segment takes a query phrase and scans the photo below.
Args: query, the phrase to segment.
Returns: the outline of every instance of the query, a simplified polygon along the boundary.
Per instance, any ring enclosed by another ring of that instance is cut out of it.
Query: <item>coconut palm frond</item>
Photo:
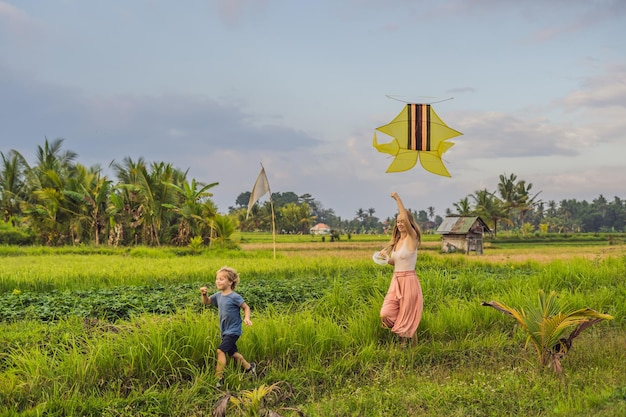
[[[612,320],[612,316],[587,308],[576,310],[569,309],[566,303],[558,298],[554,290],[547,295],[540,289],[538,295],[538,305],[530,306],[526,312],[523,308],[519,310],[494,301],[482,302],[482,306],[490,306],[503,313],[514,317],[527,334],[526,345],[532,344],[536,351],[541,365],[553,368],[556,373],[561,372],[561,365],[560,361],[571,347],[572,341],[577,336],[585,329],[603,320]],[[565,333],[572,328],[575,329],[565,338]]]

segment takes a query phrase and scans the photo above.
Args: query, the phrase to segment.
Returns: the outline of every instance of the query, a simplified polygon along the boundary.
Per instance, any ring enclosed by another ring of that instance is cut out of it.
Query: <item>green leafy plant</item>
[[[575,310],[569,308],[565,301],[558,299],[555,291],[550,292],[547,296],[543,290],[538,291],[538,304],[527,309],[516,309],[495,301],[483,302],[482,305],[492,307],[505,314],[512,316],[527,334],[526,347],[530,343],[535,348],[541,366],[551,368],[557,373],[562,372],[561,360],[572,346],[572,341],[585,329],[603,320],[613,320],[612,316],[587,308]],[[569,335],[565,337],[566,332],[570,331]]]
[[[196,236],[192,238],[191,238],[187,248],[189,248],[195,253],[199,252],[201,249],[203,244],[203,240],[202,236]]]
[[[227,415],[227,411],[233,410],[236,416],[255,417],[281,417],[274,409],[288,410],[297,412],[300,415],[304,415],[298,410],[293,408],[279,407],[278,404],[292,396],[292,387],[288,384],[280,381],[270,385],[263,384],[252,390],[245,390],[236,395],[227,394],[219,400],[214,410],[213,415],[217,417],[223,417]]]
[[[217,214],[211,223],[211,228],[214,233],[214,238],[217,243],[222,246],[225,246],[230,239],[236,228],[236,224],[232,218],[228,216]]]

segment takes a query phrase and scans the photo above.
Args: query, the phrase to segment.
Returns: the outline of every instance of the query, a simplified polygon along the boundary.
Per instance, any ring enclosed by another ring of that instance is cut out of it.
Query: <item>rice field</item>
[[[284,416],[626,416],[626,245],[507,245],[487,247],[484,255],[440,254],[437,240],[427,238],[419,253],[417,269],[424,293],[424,313],[416,346],[406,346],[380,326],[378,314],[393,271],[373,263],[370,255],[386,243],[385,236],[326,243],[306,236],[279,239],[274,260],[271,236],[244,237],[238,250],[214,249],[196,252],[167,249],[98,250],[91,248],[0,248],[0,416],[213,416],[223,398],[232,396],[225,416],[266,415],[269,409]],[[511,306],[524,306],[535,301],[539,290],[554,291],[571,306],[610,313],[615,319],[594,325],[579,335],[562,362],[564,370],[560,375],[539,366],[534,349],[525,346],[525,336],[511,318],[480,304],[494,299]],[[258,363],[256,379],[229,363],[225,387],[216,388],[214,370],[219,331],[216,310],[201,306],[198,287],[213,284],[215,271],[226,264],[237,269],[242,277],[239,291],[252,308],[253,327],[246,327],[238,345],[245,357]]]

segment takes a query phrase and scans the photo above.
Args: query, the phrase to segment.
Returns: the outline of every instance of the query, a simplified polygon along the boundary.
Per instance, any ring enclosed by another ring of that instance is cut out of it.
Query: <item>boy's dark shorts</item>
[[[236,343],[240,336],[238,335],[228,334],[222,336],[220,346],[219,344],[218,349],[225,353],[226,353],[230,356],[238,352],[237,348]]]

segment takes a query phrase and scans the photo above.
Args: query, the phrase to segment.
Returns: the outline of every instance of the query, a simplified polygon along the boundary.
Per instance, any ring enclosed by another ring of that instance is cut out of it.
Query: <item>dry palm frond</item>
[[[213,411],[213,417],[225,417],[231,395],[227,394],[225,395],[219,399]]]

